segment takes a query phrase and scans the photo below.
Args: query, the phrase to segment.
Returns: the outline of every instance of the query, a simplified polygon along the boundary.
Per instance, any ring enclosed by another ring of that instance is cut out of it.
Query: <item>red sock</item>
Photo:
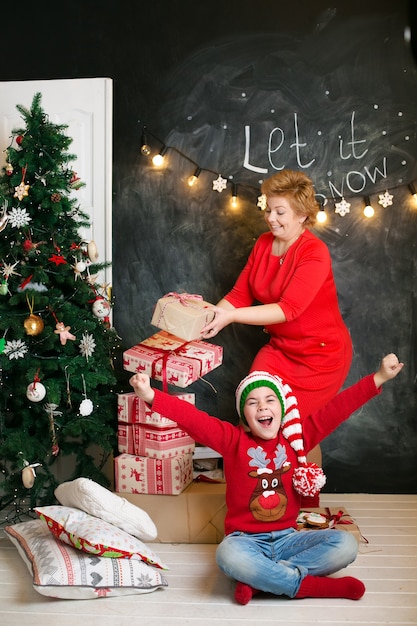
[[[355,578],[351,577],[334,578],[314,576],[307,575],[303,580],[301,584],[298,592],[295,597],[298,598],[312,597],[329,598],[345,598],[354,600],[358,600],[365,594],[365,586],[361,581]]]
[[[242,605],[246,605],[251,599],[255,595],[260,591],[254,588],[249,585],[241,582],[237,582],[235,593],[235,600]]]

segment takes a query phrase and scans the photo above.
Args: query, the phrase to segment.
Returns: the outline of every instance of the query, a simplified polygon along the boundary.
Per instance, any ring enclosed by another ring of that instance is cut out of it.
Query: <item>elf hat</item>
[[[251,391],[260,387],[269,387],[275,392],[281,404],[283,417],[281,423],[282,434],[287,439],[297,456],[299,466],[294,470],[293,479],[294,489],[303,496],[314,496],[324,486],[326,479],[322,469],[314,463],[308,463],[305,455],[302,429],[302,425],[296,399],[290,386],[284,383],[279,377],[263,371],[253,371],[241,381],[236,390],[236,405],[237,411],[243,423],[247,425],[243,410],[246,399]]]

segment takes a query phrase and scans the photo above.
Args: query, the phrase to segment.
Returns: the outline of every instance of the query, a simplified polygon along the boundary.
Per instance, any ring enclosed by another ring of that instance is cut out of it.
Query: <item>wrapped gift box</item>
[[[122,494],[138,494],[179,495],[192,481],[193,473],[192,454],[181,455],[165,459],[157,459],[127,454],[121,454],[115,458],[115,489]]]
[[[186,387],[217,367],[222,364],[223,350],[221,346],[202,341],[184,342],[179,338],[165,331],[161,331],[124,352],[123,357],[123,365],[125,370],[135,372],[143,372],[157,380],[164,380],[168,383],[182,388]]]
[[[117,394],[117,405],[118,423],[128,423],[132,424],[140,421],[140,411],[145,411],[146,404],[139,399],[137,395],[133,392],[128,392],[130,393]]]
[[[118,423],[118,452],[123,453],[134,454],[134,440],[133,425],[125,423]]]
[[[144,411],[139,411],[139,423],[144,424],[157,428],[170,428],[178,426],[176,422],[156,412],[151,410],[144,402]],[[194,405],[195,403],[195,393],[181,393],[179,394],[173,394],[173,395]]]
[[[297,522],[298,530],[305,531],[313,530],[319,528],[308,524],[307,519],[309,513],[316,513],[324,517],[327,521],[327,527],[350,532],[354,535],[359,544],[362,539],[361,533],[356,523],[344,507],[319,507],[317,508],[310,508],[301,510],[298,517]]]
[[[146,403],[142,400],[133,392],[118,394],[118,422],[133,424],[138,423],[145,424],[159,428],[170,428],[178,426],[176,422],[165,417],[158,413],[151,410]],[[192,404],[195,404],[195,393],[180,393],[173,395]]]
[[[179,496],[169,496],[159,497],[155,495],[124,493],[117,494],[149,513],[158,529],[158,536],[157,541],[163,543],[180,543],[215,544],[220,542],[224,536],[224,520],[226,511],[225,494],[226,486],[224,482],[199,482],[193,481]]]
[[[201,330],[214,319],[215,313],[210,309],[213,305],[205,301],[199,295],[170,293],[159,299],[155,307],[151,323],[158,328],[166,331],[184,340],[189,341],[201,338]]]
[[[186,454],[192,454],[195,447],[195,441],[179,427],[162,429],[142,424],[133,424],[134,442],[134,454],[141,456],[146,456],[154,458],[163,459]]]

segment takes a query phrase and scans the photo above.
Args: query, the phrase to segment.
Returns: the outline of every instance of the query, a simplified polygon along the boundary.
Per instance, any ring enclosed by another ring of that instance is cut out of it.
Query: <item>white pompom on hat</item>
[[[243,410],[247,397],[252,390],[262,387],[269,387],[275,392],[281,404],[283,417],[281,424],[282,433],[296,453],[299,466],[294,470],[293,481],[294,489],[303,496],[313,496],[317,494],[327,481],[322,469],[314,463],[308,463],[305,454],[302,427],[297,401],[290,386],[282,381],[278,376],[262,371],[253,371],[241,381],[236,390],[236,406],[239,417],[247,425]]]

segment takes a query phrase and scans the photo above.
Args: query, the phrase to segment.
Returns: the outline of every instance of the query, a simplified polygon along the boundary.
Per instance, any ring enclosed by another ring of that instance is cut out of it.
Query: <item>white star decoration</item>
[[[28,225],[32,218],[28,215],[26,209],[16,208],[11,208],[9,215],[9,222],[13,227],[18,228]]]
[[[91,334],[84,333],[82,338],[79,344],[79,348],[81,353],[86,359],[88,362],[88,359],[94,352],[96,346],[94,338]]]
[[[4,349],[4,353],[9,356],[9,360],[21,358],[24,358],[24,355],[27,353],[28,349],[24,341],[20,339],[17,340],[7,341]]]
[[[221,178],[223,177],[219,174],[217,180],[216,178],[213,182],[213,190],[218,191],[219,193],[226,189],[227,185],[227,179]]]
[[[261,194],[258,198],[257,205],[261,210],[265,210],[267,205],[266,195],[265,194]]]
[[[385,208],[392,205],[393,203],[393,195],[389,194],[388,190],[383,194],[379,194],[379,198],[378,203],[382,205]]]
[[[343,197],[342,199],[339,203],[335,203],[335,212],[339,214],[339,215],[343,217],[344,216],[348,213],[350,212],[350,203],[346,202],[346,201]]]
[[[2,269],[0,271],[3,276],[7,279],[11,276],[16,275],[14,276],[19,276],[20,274],[19,273],[15,271],[15,267],[17,266],[19,262],[18,261],[13,264],[9,264],[2,261],[2,265],[3,265]]]

